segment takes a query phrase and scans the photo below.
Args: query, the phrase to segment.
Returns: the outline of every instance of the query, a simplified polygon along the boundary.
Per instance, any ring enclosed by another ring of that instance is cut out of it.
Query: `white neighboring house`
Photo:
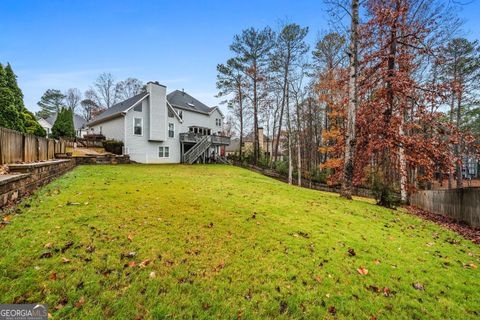
[[[124,145],[124,154],[128,154],[133,161],[141,163],[182,163],[207,162],[211,160],[223,161],[224,147],[230,143],[230,138],[221,135],[223,120],[224,116],[218,107],[209,107],[183,91],[176,90],[166,95],[166,87],[156,82],[149,82],[146,87],[146,91],[113,106],[99,115],[88,124],[92,134],[102,134],[108,139],[123,141]]]
[[[88,132],[86,125],[87,121],[81,116],[77,114],[74,114],[73,119],[74,124],[75,134],[77,138],[83,138]],[[45,119],[40,118],[39,120],[39,124],[47,131],[47,137],[51,132],[51,130],[55,122],[57,117],[57,113],[53,113],[52,115]]]
[[[38,122],[43,129],[44,127],[44,129],[46,133],[48,138],[50,136],[52,127],[53,125],[48,122],[44,119],[39,117]]]

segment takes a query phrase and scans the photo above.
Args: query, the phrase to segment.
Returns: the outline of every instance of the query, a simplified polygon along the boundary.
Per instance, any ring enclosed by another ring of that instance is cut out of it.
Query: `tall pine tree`
[[[70,108],[62,107],[58,113],[56,120],[52,128],[52,136],[55,138],[75,138],[75,132],[73,118],[73,112]]]
[[[18,94],[14,88],[13,83],[17,84],[16,83],[15,75],[13,75],[14,82],[12,80],[12,72],[10,65],[5,68],[0,63],[0,126],[3,127],[23,132],[25,132],[24,121],[22,113],[20,112],[20,108],[16,105],[19,103]],[[22,107],[23,105],[23,98],[22,100]]]

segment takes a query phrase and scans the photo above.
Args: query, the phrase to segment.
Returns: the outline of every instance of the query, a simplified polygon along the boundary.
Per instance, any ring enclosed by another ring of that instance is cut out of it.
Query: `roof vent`
[[[195,105],[191,103],[187,103],[187,105],[194,108],[195,106]]]

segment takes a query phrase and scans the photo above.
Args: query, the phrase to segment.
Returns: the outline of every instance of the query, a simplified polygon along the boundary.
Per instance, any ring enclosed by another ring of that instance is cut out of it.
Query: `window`
[[[216,118],[216,126],[221,126],[221,120],[222,119]]]
[[[183,111],[180,110],[178,114],[179,114],[180,119],[184,120],[183,119]]]
[[[175,137],[174,136],[174,123],[168,123],[168,136],[171,138]]]
[[[142,102],[140,102],[140,103],[136,105],[133,109],[134,111],[138,112],[142,112]]]
[[[169,156],[169,147],[167,146],[163,147],[165,146],[160,146],[159,149],[159,157],[162,158],[168,158]]]
[[[168,109],[168,116],[169,118],[173,118],[174,116],[174,115],[173,111],[169,108]]]
[[[143,119],[141,118],[134,118],[134,135],[142,135],[143,127]]]

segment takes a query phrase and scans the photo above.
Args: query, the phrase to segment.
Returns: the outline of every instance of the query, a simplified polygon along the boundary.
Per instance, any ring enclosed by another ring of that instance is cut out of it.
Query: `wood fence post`
[[[22,161],[25,162],[26,162],[27,158],[26,160],[27,155],[26,144],[26,135],[24,134],[22,134]]]
[[[0,128],[0,164],[4,164],[3,157],[4,159],[3,144],[3,128]]]

